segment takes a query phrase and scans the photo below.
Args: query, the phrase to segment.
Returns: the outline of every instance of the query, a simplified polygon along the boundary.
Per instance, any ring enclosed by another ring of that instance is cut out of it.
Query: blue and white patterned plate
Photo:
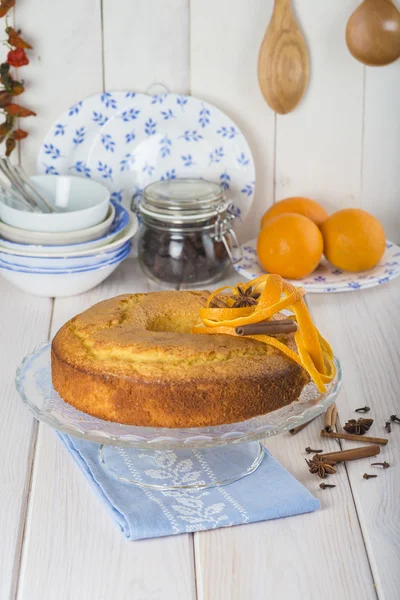
[[[388,241],[385,253],[379,264],[373,269],[358,274],[344,271],[335,268],[324,258],[314,273],[305,279],[292,281],[293,285],[302,286],[308,293],[330,293],[350,291],[368,288],[383,284],[400,275],[400,247]],[[239,274],[250,280],[265,274],[265,271],[258,262],[256,249],[257,238],[244,244],[243,249],[243,259],[238,263],[234,265]]]
[[[41,149],[38,160],[38,172],[43,173],[74,173],[93,178],[106,184],[111,189],[113,200],[124,201],[125,206],[130,206],[132,197],[140,193],[146,185],[159,179],[183,177],[202,177],[220,183],[233,203],[236,216],[245,217],[252,203],[255,185],[255,169],[250,149],[241,131],[226,115],[212,105],[189,96],[166,94],[152,96],[130,92],[119,92],[98,95],[76,104],[63,114],[51,128]]]
[[[38,174],[70,174],[91,177],[91,173],[86,164],[87,157],[95,137],[101,127],[108,121],[110,117],[121,109],[124,104],[135,93],[129,92],[114,92],[113,94],[109,93],[96,94],[81,101],[72,106],[61,115],[51,127],[46,136],[38,155],[37,170]],[[112,196],[111,199],[121,201],[119,197]]]
[[[235,216],[245,217],[251,205],[255,184],[255,169],[250,149],[243,135],[235,124],[220,110],[211,105],[192,97],[167,94],[152,96],[138,94],[119,112],[114,114],[97,134],[86,163],[94,177],[107,184],[114,194],[122,194],[127,201],[143,190],[146,185],[157,180],[184,177],[201,177],[221,184],[234,205]]]

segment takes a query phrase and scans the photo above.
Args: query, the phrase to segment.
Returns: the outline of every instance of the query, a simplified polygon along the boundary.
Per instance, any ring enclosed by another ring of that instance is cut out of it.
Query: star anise
[[[343,428],[347,433],[358,435],[362,435],[366,433],[370,428],[373,422],[373,419],[360,418],[359,420],[351,419],[345,424]]]
[[[314,474],[318,474],[319,478],[325,478],[326,475],[336,473],[336,470],[333,466],[337,463],[334,461],[332,461],[326,458],[322,458],[317,454],[310,460],[305,459],[310,471],[310,473]]]
[[[250,287],[246,290],[239,286],[237,286],[237,294],[235,294],[231,297],[235,300],[231,308],[240,308],[253,306],[257,304],[257,301],[261,294],[253,291],[252,287]]]

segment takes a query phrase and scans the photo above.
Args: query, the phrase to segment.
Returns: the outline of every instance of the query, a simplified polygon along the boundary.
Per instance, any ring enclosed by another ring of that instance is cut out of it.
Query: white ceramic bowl
[[[113,241],[122,230],[126,228],[130,220],[129,212],[120,205],[110,204],[110,212],[103,224],[107,227],[106,231],[94,239],[85,242],[61,244],[24,244],[8,240],[0,234],[0,250],[7,249],[12,250],[20,254],[29,255],[47,254],[52,253],[57,254],[62,254],[76,252],[93,249],[103,246]],[[67,234],[46,234],[40,233],[39,236],[50,235],[67,236]],[[0,222],[0,232],[2,227],[9,227]],[[94,227],[83,231],[88,231],[99,227],[99,225]],[[70,235],[73,236],[80,232],[71,232]],[[27,234],[33,232],[23,232]]]
[[[113,260],[99,268],[92,268],[82,271],[67,273],[53,274],[31,273],[20,272],[5,268],[0,268],[0,274],[11,283],[20,289],[24,291],[37,296],[52,297],[63,297],[72,296],[86,292],[99,284],[107,278],[119,265],[128,256],[128,253],[122,257]]]
[[[11,207],[0,201],[0,219],[5,223],[14,227],[29,231],[53,233],[78,231],[92,227],[102,222],[106,217],[109,207],[110,193],[107,187],[96,181],[82,177],[47,175],[38,175],[30,178],[34,185],[51,205],[55,206],[58,186],[63,183],[69,188],[65,201],[65,205],[57,209],[57,212],[49,213],[30,212]]]
[[[0,236],[14,243],[33,245],[50,246],[70,245],[78,243],[84,243],[88,241],[94,240],[106,234],[110,229],[115,218],[115,213],[116,209],[113,204],[110,204],[105,220],[95,226],[78,231],[59,233],[33,232],[11,226],[0,221]]]
[[[138,228],[138,221],[135,215],[132,215],[128,225],[109,243],[99,248],[78,251],[78,252],[67,250],[69,251],[56,252],[52,251],[47,253],[43,252],[34,252],[26,253],[14,250],[4,247],[0,247],[0,253],[9,255],[22,257],[53,258],[58,258],[79,257],[95,255],[101,254],[118,248],[134,236]]]

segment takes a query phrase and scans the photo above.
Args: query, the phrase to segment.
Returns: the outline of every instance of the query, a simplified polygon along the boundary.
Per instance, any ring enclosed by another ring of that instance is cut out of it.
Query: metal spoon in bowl
[[[20,178],[16,172],[14,167],[8,158],[2,157],[0,160],[0,168],[3,173],[11,184],[13,191],[23,198],[27,202],[28,202],[32,209],[38,211],[43,212],[43,207],[39,203],[37,197],[34,197],[30,191],[26,187],[24,183]],[[48,210],[46,207],[46,213]]]
[[[12,197],[14,201],[18,202],[23,205],[27,209],[34,212],[38,212],[39,208],[34,200],[26,194],[25,190],[21,187],[0,157],[0,168],[1,174],[2,172],[6,179],[6,181],[1,181],[3,189],[6,193],[7,197]]]
[[[7,187],[13,195],[20,197],[27,203],[28,203],[32,210],[38,210],[36,202],[26,195],[25,190],[21,187],[19,183],[15,178],[13,174],[10,170],[7,162],[5,162],[3,158],[0,158],[0,169],[9,183],[12,185],[9,189],[7,185]]]
[[[28,203],[26,199],[12,188],[0,181],[0,201],[8,205],[15,205],[19,206],[23,210],[30,212],[37,212],[38,209],[32,207],[32,205]]]
[[[51,213],[55,212],[55,210],[33,184],[29,177],[27,175],[22,167],[16,164],[13,168],[14,172],[19,179],[22,184],[26,186],[35,194]]]
[[[55,212],[54,209],[37,189],[26,174],[22,167],[15,165],[15,167],[7,157],[2,157],[0,160],[0,168],[3,173],[11,183],[14,188],[25,201],[29,203],[32,208],[43,212],[43,205],[46,209],[46,212]]]

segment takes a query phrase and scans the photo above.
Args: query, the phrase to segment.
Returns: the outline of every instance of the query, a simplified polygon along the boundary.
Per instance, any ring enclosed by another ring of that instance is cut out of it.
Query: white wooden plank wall
[[[272,2],[264,0],[217,0],[191,0],[190,10],[191,18],[191,91],[193,95],[206,99],[220,107],[239,125],[247,139],[254,155],[257,176],[256,201],[241,231],[243,241],[257,234],[259,222],[263,213],[273,200],[274,190],[274,166],[275,116],[264,101],[257,82],[257,59],[259,48],[272,12]]]
[[[372,212],[382,221],[388,238],[394,241],[400,241],[400,59],[393,64],[381,69],[365,69],[365,101],[362,182],[362,207]]]
[[[104,55],[105,87],[109,90],[131,89],[137,91],[146,92],[153,83],[161,84],[171,91],[187,94],[189,90],[189,0],[126,0],[103,0]]]
[[[297,109],[287,115],[277,115],[276,174],[276,199],[299,195],[309,196],[321,202],[330,210],[359,205],[360,199],[361,148],[363,115],[363,66],[351,56],[345,43],[344,32],[348,18],[357,3],[352,0],[313,2],[309,0],[295,0],[296,14],[309,48],[310,70],[309,85],[303,98]]]
[[[33,174],[36,169],[36,157],[44,136],[56,118],[74,102],[102,90],[102,44],[100,7],[99,0],[70,0],[66,2],[47,0],[19,0],[16,5],[15,14],[17,26],[22,29],[26,37],[34,45],[34,50],[29,52],[30,64],[19,70],[26,83],[26,91],[19,100],[37,113],[37,117],[30,117],[25,121],[26,129],[31,133],[21,146],[21,161],[23,166]]]
[[[38,116],[27,120],[26,125],[32,135],[21,144],[21,162],[31,172],[35,172],[35,158],[43,138],[54,119],[71,103],[101,90],[131,89],[146,92],[153,83],[163,84],[171,91],[190,93],[214,103],[229,114],[243,130],[253,150],[257,171],[256,201],[246,222],[241,228],[242,241],[256,235],[260,216],[272,202],[290,195],[307,195],[323,202],[329,210],[358,205],[374,213],[384,222],[389,239],[400,240],[400,109],[400,60],[388,67],[366,68],[352,58],[345,44],[344,35],[347,19],[358,4],[358,0],[326,0],[321,3],[314,0],[293,0],[292,4],[309,47],[311,69],[308,90],[296,110],[285,116],[275,115],[263,100],[257,81],[257,56],[272,10],[273,0],[159,0],[75,0],[65,3],[48,0],[18,0],[15,10],[16,22],[35,46],[30,65],[21,71],[27,83],[26,104],[38,112]]]

